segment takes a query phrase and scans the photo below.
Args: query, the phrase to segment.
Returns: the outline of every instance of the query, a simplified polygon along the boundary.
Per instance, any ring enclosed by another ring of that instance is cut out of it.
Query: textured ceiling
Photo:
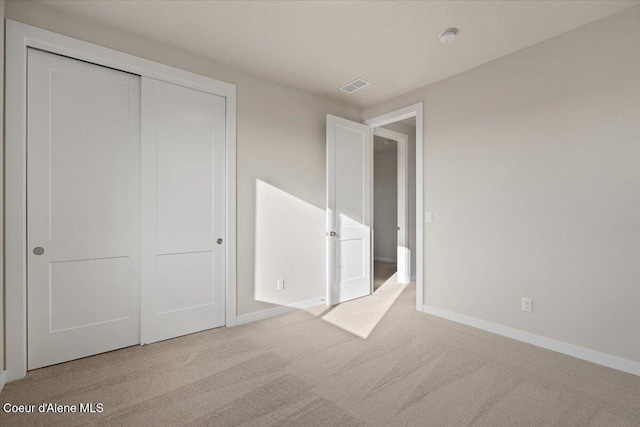
[[[362,106],[369,106],[453,75],[640,3],[636,1],[348,1],[341,2],[323,1],[268,2],[260,1],[119,1],[41,0],[52,7],[182,49],[267,79]],[[339,91],[339,87],[358,77],[371,81],[369,87],[350,95]],[[460,31],[456,41],[448,45],[439,44],[437,35],[448,27],[457,27]]]

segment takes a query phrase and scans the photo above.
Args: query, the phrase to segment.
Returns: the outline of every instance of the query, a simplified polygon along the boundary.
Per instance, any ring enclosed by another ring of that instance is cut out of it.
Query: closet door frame
[[[27,193],[26,177],[27,121],[27,49],[33,48],[138,75],[210,93],[226,98],[226,118],[225,165],[226,169],[225,232],[225,315],[226,327],[236,325],[236,86],[169,66],[7,19],[6,23],[5,114],[5,158],[4,235],[5,303],[6,381],[13,381],[25,377],[27,370],[27,211],[26,207]]]

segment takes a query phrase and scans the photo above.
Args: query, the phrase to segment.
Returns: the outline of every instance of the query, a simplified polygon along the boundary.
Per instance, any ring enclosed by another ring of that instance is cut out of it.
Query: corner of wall
[[[5,38],[4,34],[5,12],[5,0],[0,0],[0,56],[1,60],[0,67],[0,177],[4,177],[4,172],[3,167],[4,161],[3,157],[4,151],[4,67],[5,56],[4,52]],[[3,252],[4,242],[4,230],[0,225],[0,242],[3,242],[0,246],[0,278],[3,278],[0,282],[0,376],[0,392],[4,384],[5,375],[4,368],[5,359],[4,354],[5,350],[4,335],[4,279],[4,269],[3,262],[4,256]],[[4,200],[3,189],[4,185],[0,185],[0,212],[4,212]]]

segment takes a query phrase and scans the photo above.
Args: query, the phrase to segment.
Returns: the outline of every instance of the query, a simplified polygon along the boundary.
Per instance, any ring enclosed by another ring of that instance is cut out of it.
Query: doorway
[[[415,282],[416,288],[416,310],[423,311],[424,301],[424,270],[423,266],[424,260],[424,227],[423,220],[424,216],[423,171],[423,158],[424,154],[423,141],[423,103],[418,103],[365,120],[365,124],[373,129],[374,133],[383,132],[389,128],[397,126],[409,126],[410,131],[407,135],[415,136],[415,142],[411,148],[412,153],[406,155],[412,159],[406,163],[415,173],[415,180],[413,177],[406,182],[414,183],[414,188],[408,188],[407,194],[411,195],[413,200],[406,212],[415,213],[415,231],[408,233],[408,237],[414,237],[415,243],[407,241],[407,248],[415,248],[407,258],[415,260],[411,264],[415,266],[409,269],[411,282]]]
[[[397,141],[374,134],[373,189],[373,226],[374,292],[385,282],[397,272],[398,268],[397,248],[398,244],[397,232],[399,231],[397,201],[398,203],[398,181],[397,177],[398,145]]]
[[[385,282],[398,272],[398,258],[397,254],[399,225],[398,204],[398,141],[374,134],[373,201],[373,234],[374,238],[373,248],[374,270],[374,292]]]
[[[374,290],[396,273],[394,280],[400,283],[410,283],[412,275],[411,271],[415,263],[411,258],[415,250],[415,240],[411,234],[415,232],[415,216],[410,214],[410,201],[415,202],[415,196],[409,191],[416,186],[409,183],[412,179],[415,183],[415,170],[409,168],[411,158],[415,156],[415,144],[411,148],[409,134],[415,133],[415,128],[403,123],[400,128],[404,133],[381,127],[374,129],[374,141],[373,145],[374,157],[374,176],[373,180],[374,192],[373,225],[374,237]]]
[[[394,123],[410,119],[412,125],[408,134],[416,136],[411,164],[415,166],[414,188],[405,187],[399,194],[410,194],[414,201],[414,209],[407,208],[406,212],[415,211],[414,243],[410,244],[406,226],[396,230],[406,233],[406,239],[396,241],[396,247],[402,248],[395,260],[402,259],[400,268],[408,264],[404,271],[403,283],[408,283],[414,276],[411,271],[411,258],[415,253],[416,310],[422,311],[424,303],[423,292],[423,197],[422,172],[423,140],[423,104],[419,103],[368,120],[362,124],[327,114],[327,212],[326,234],[327,238],[326,267],[326,302],[330,306],[368,295],[374,292],[373,195],[374,132],[385,132],[384,126],[398,126]],[[409,153],[405,150],[402,156],[405,165],[409,165],[408,159]],[[402,222],[405,215],[399,215]],[[401,178],[399,182],[408,182]]]

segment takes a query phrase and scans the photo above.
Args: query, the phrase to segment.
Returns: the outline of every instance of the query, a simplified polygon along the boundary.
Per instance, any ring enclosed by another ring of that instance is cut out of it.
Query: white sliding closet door
[[[130,74],[29,48],[27,85],[28,97],[27,122],[27,220],[28,370],[140,343],[139,283],[140,159],[140,78]]]
[[[143,77],[142,84],[142,343],[149,343],[224,325],[225,321],[225,253],[224,249],[225,229],[225,99],[217,95]]]

